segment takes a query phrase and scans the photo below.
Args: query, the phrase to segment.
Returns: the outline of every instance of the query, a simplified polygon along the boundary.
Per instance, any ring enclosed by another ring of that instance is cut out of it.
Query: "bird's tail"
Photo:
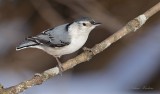
[[[23,42],[17,47],[16,48],[17,51],[20,50],[27,48],[33,47],[39,45],[39,43],[33,38],[26,38],[24,42]]]

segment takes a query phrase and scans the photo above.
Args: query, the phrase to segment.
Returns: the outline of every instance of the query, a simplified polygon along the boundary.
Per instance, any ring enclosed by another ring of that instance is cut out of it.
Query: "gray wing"
[[[70,44],[71,40],[70,41],[70,37],[67,31],[67,29],[69,25],[69,23],[63,25],[61,25],[57,27],[49,29],[48,29],[44,31],[38,35],[34,37],[26,38],[26,42],[25,40],[21,45],[20,43],[20,46],[16,48],[17,50],[25,48],[32,46],[41,45],[43,45],[51,47],[62,47]]]

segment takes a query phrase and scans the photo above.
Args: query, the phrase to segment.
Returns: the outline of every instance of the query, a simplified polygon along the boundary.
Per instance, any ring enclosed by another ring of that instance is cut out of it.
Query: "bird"
[[[40,49],[47,53],[51,55],[55,58],[58,63],[59,70],[62,72],[63,70],[62,64],[59,59],[61,56],[65,55],[70,54],[77,51],[78,50],[85,44],[91,31],[96,27],[102,24],[98,22],[95,22],[92,18],[88,17],[81,17],[69,23],[63,24],[56,27],[51,28],[43,31],[39,34],[35,36],[31,37],[24,38],[26,39],[18,46],[16,48],[17,51],[20,50],[27,48],[35,48]]]

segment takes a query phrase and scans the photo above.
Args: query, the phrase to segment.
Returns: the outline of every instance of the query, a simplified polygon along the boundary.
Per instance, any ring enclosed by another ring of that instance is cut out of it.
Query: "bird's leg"
[[[58,61],[58,65],[60,72],[61,75],[63,71],[63,69],[62,64],[57,56],[56,58],[55,56],[57,63]]]

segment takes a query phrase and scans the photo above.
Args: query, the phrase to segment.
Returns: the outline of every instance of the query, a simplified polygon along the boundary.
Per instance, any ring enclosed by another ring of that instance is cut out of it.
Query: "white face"
[[[101,24],[93,24],[88,21],[78,21],[80,22],[75,22],[70,25],[69,29],[73,34],[73,32],[76,33],[90,33],[91,31],[92,30],[97,26]]]

